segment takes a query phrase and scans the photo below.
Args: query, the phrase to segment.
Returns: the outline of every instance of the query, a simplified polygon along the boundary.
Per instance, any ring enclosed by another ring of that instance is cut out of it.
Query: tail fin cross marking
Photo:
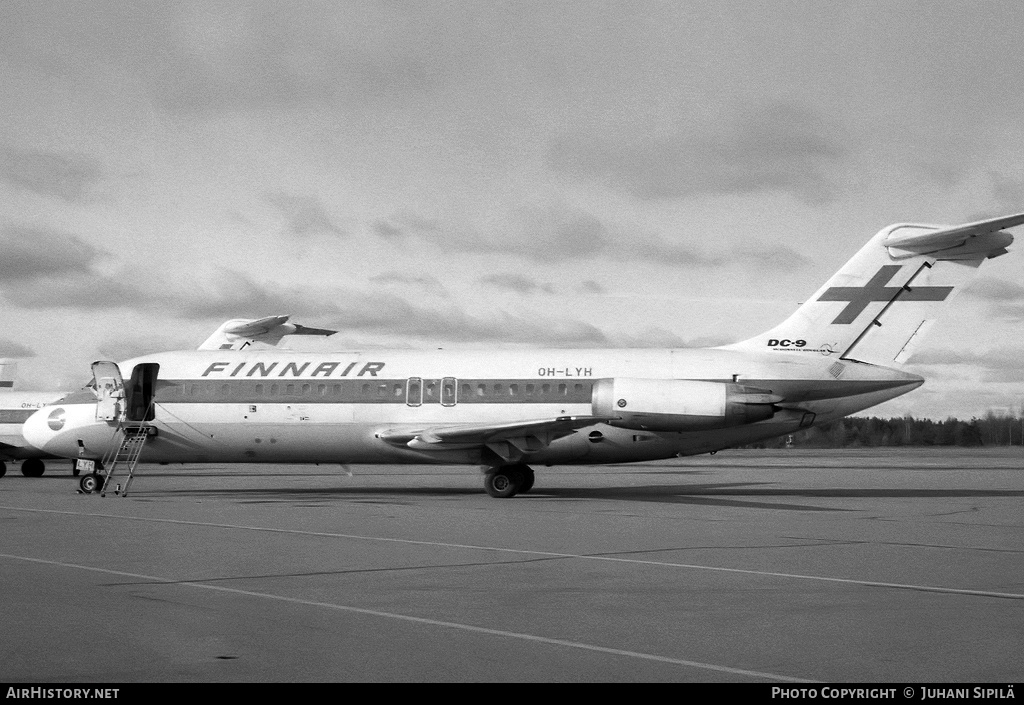
[[[845,301],[849,303],[832,322],[832,324],[851,324],[867,307],[872,302],[891,302],[902,292],[899,301],[943,301],[955,287],[944,286],[892,287],[885,286],[896,274],[901,269],[901,265],[883,265],[864,287],[830,287],[816,300],[821,301]]]

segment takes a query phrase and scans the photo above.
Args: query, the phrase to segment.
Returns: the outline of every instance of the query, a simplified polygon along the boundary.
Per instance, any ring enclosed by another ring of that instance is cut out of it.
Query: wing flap
[[[391,445],[405,447],[419,451],[441,451],[486,448],[508,461],[517,460],[528,454],[542,450],[553,442],[582,428],[607,421],[614,417],[598,416],[566,416],[539,420],[498,424],[481,424],[433,427],[422,429],[395,429],[379,432],[377,437]]]

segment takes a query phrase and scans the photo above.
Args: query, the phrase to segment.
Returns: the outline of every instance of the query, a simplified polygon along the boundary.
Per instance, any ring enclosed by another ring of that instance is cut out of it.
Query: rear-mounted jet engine
[[[731,383],[701,381],[625,378],[600,379],[595,383],[592,406],[594,416],[618,417],[609,424],[625,428],[675,432],[717,429],[752,423],[771,418],[775,412],[775,405],[783,399],[767,390]]]

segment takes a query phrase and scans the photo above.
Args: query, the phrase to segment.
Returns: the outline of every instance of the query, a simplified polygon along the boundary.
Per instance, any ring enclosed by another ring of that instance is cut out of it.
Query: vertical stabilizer
[[[974,277],[984,260],[1004,254],[1014,237],[1001,230],[1024,223],[1024,213],[953,227],[913,224],[896,224],[881,230],[821,288],[782,324],[754,338],[724,347],[748,351],[820,354],[888,366],[904,362],[921,342],[931,324],[955,295]]]
[[[17,371],[17,361],[6,359],[0,359],[0,392],[5,391],[9,391],[13,389]]]

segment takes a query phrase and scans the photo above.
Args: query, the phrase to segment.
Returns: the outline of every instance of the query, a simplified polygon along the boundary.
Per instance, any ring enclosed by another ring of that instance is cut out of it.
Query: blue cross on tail
[[[860,315],[871,302],[891,302],[899,295],[899,301],[943,301],[955,287],[922,286],[917,288],[885,286],[896,274],[901,269],[901,265],[883,265],[864,287],[830,287],[816,301],[845,301],[849,303],[832,322],[832,324],[850,324]]]

